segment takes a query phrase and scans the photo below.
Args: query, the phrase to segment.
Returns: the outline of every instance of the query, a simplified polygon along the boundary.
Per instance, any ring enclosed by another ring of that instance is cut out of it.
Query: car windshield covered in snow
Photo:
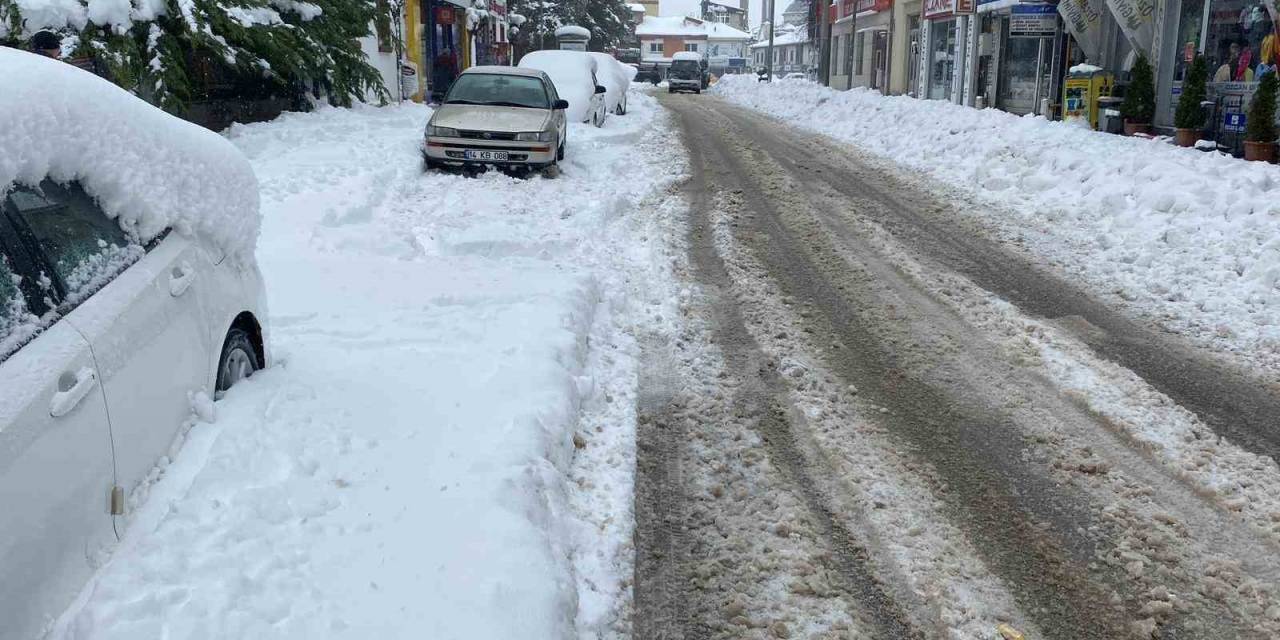
[[[471,104],[549,109],[551,105],[545,86],[540,78],[513,75],[474,73],[459,76],[446,96],[445,104]]]

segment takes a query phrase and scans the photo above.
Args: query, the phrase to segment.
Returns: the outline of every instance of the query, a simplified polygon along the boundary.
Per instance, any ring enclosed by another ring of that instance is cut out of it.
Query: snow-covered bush
[[[374,0],[101,0],[0,0],[0,43],[19,47],[33,34],[47,29],[63,36],[63,56],[94,58],[99,71],[121,86],[169,110],[180,111],[209,85],[234,79],[287,91],[320,90],[332,104],[345,105],[370,93],[386,97],[379,72],[369,65],[356,39],[367,35],[377,9]]]

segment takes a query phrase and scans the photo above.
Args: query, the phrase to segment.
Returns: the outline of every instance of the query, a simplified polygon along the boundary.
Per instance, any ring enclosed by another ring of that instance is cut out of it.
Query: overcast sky
[[[660,6],[659,11],[662,16],[687,15],[700,13],[701,0],[660,0]],[[753,28],[761,22],[761,3],[769,0],[749,0],[749,20]],[[782,13],[792,0],[775,0],[775,14],[780,22]],[[722,0],[722,4],[736,5],[740,6],[738,0]]]

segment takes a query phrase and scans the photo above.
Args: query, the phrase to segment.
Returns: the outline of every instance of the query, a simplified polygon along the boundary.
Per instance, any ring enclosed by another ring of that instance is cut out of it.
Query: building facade
[[[464,0],[405,0],[401,21],[403,44],[401,59],[400,80],[406,97],[419,102],[441,97],[459,74],[465,69],[480,64],[513,65],[507,6],[507,0],[486,0],[479,9],[475,3]]]

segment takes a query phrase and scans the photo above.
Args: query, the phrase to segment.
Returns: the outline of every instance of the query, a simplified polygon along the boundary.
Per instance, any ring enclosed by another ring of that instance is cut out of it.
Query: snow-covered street
[[[258,253],[271,304],[271,344],[277,364],[205,410],[133,516],[119,548],[60,622],[60,638],[513,638],[609,637],[627,631],[615,617],[628,591],[637,332],[658,330],[670,314],[664,199],[676,175],[664,160],[665,114],[645,95],[632,95],[629,115],[611,118],[604,128],[570,127],[568,159],[559,178],[518,180],[493,172],[474,179],[422,171],[419,151],[427,107],[330,109],[232,129],[227,136],[249,157],[261,183],[264,222]]]
[[[324,107],[222,132],[249,161],[260,185],[262,224],[255,255],[267,286],[270,365],[217,398],[193,391],[183,435],[142,486],[128,488],[119,543],[94,555],[95,574],[46,635],[51,640],[428,638],[433,640],[886,639],[1267,639],[1280,637],[1280,324],[1280,172],[1273,166],[998,112],[786,80],[767,84],[730,76],[701,96],[632,86],[626,115],[610,115],[602,128],[569,123],[565,161],[532,178],[423,171],[423,129],[433,111],[424,105]]]

